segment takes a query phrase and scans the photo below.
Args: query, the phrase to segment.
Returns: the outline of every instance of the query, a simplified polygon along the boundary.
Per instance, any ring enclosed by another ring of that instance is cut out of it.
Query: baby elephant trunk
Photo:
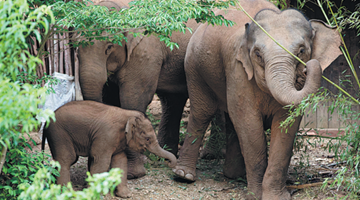
[[[169,167],[174,168],[176,166],[177,162],[176,157],[171,153],[161,148],[157,141],[147,148],[150,152],[158,156],[169,160],[170,161],[168,165]]]

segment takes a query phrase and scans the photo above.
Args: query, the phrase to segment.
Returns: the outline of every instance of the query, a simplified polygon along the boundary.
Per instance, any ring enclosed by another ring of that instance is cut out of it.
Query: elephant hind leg
[[[162,110],[162,114],[158,134],[158,140],[161,147],[166,145],[171,153],[177,155],[178,150],[180,122],[185,104],[188,98],[188,94],[173,94],[165,93],[167,94],[157,93],[161,101]]]
[[[57,184],[65,185],[66,184],[71,181],[70,180],[70,166],[76,162],[78,158],[78,157],[73,146],[63,145],[58,145],[52,148],[50,147],[53,157],[54,160],[59,162],[59,163],[61,167],[60,171],[60,175],[57,179]],[[51,143],[49,140],[49,144]]]
[[[227,113],[225,113],[226,129],[226,152],[225,161],[223,169],[224,175],[225,176],[232,179],[243,178],[245,178],[246,173],[245,166],[245,162],[240,147],[239,140],[234,127]]]

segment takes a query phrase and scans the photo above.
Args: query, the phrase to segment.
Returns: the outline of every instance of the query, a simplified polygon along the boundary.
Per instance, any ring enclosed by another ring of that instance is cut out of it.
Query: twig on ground
[[[313,183],[298,185],[294,185],[286,186],[286,188],[291,189],[302,189],[306,188],[319,186],[323,185],[323,182],[315,182],[317,183]],[[334,181],[328,181],[327,184],[330,184]]]

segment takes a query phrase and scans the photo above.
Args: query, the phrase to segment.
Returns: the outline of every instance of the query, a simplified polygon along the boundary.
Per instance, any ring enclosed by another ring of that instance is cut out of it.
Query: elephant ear
[[[128,145],[133,136],[135,127],[136,127],[136,117],[129,117],[129,118],[126,125],[125,130],[125,135],[126,137],[127,143]]]
[[[246,32],[243,37],[239,37],[240,43],[240,48],[239,48],[237,53],[236,54],[236,60],[240,62],[241,62],[242,66],[243,66],[248,77],[248,80],[251,80],[254,74],[254,71],[253,66],[250,60],[248,48],[247,50],[247,32],[249,31],[244,31]],[[245,29],[247,29],[249,28],[249,24],[248,23],[245,25]]]
[[[140,43],[144,36],[145,35],[139,35],[135,37],[134,38],[133,34],[129,34],[128,32],[124,34],[127,38],[126,48],[127,50],[127,61],[131,60],[130,59],[130,57],[135,47]]]
[[[323,72],[339,55],[343,54],[342,53],[339,48],[342,44],[341,39],[339,32],[336,28],[337,27],[331,27],[325,24],[323,21],[319,20],[310,20],[311,25],[313,29],[314,34],[313,36],[312,53],[311,58],[313,59],[317,59],[320,63]]]

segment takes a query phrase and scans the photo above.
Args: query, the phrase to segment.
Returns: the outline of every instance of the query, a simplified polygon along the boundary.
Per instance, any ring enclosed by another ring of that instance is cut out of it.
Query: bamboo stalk
[[[59,49],[58,34],[54,34],[53,46],[54,52],[53,50],[54,66],[54,72],[59,72]],[[53,30],[56,31],[56,30],[57,29]]]
[[[34,42],[33,46],[32,44],[33,51],[33,55],[37,57],[38,53],[37,48],[38,50],[38,42],[35,37],[31,37],[31,38]],[[37,77],[40,78],[44,76],[44,71],[42,66],[44,63],[43,61],[43,64],[40,64],[36,66],[37,73]]]
[[[59,44],[60,48],[59,47],[60,51],[59,64],[59,70],[60,68],[59,72],[61,73],[64,73],[64,40],[63,40],[65,35],[63,35],[59,34],[59,38],[60,40]]]
[[[50,39],[47,41],[48,45],[47,43],[48,53],[48,60],[49,62],[48,67],[49,65],[48,75],[52,75],[52,71],[53,61],[51,54],[52,44],[52,40]]]
[[[70,68],[71,70],[71,50],[69,44],[69,33],[65,33],[65,39],[66,39],[64,43],[65,50],[64,54],[65,60],[65,73],[68,75],[72,75]]]

